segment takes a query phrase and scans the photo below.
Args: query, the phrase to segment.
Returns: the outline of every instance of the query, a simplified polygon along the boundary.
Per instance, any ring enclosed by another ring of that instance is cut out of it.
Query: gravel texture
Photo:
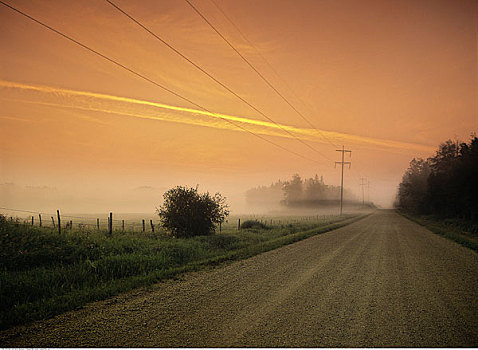
[[[137,290],[100,302],[93,303],[80,310],[66,313],[49,320],[7,330],[0,333],[0,344],[6,347],[278,347],[478,347],[478,254],[431,232],[391,211],[378,211],[369,217],[337,230],[326,233],[216,269],[187,274],[176,280],[169,280],[150,287]]]

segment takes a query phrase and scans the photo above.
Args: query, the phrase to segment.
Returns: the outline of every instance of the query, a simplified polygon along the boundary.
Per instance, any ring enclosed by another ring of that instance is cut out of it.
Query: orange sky
[[[339,160],[336,144],[353,150],[351,171],[346,170],[345,185],[358,194],[360,176],[371,180],[371,198],[383,205],[390,205],[399,181],[411,158],[430,156],[439,143],[449,138],[468,140],[470,133],[478,130],[477,99],[477,1],[318,1],[215,1],[256,48],[249,45],[210,0],[191,1],[241,52],[319,131],[314,130],[259,78],[223,40],[183,0],[145,1],[116,0],[118,5],[279,124],[279,128],[208,78],[103,0],[67,1],[37,1],[15,0],[7,3],[214,112],[204,114],[195,106],[121,69],[0,5],[0,184],[12,182],[19,186],[47,186],[69,195],[57,204],[69,210],[81,210],[70,203],[80,196],[86,210],[148,211],[155,206],[150,199],[133,207],[117,203],[118,194],[143,186],[166,188],[176,185],[199,185],[203,190],[220,191],[231,198],[232,210],[247,211],[241,202],[241,194],[250,187],[288,178],[296,172],[304,176],[323,175],[327,183],[340,184],[340,173],[332,161]],[[25,209],[44,210],[27,198],[0,192],[0,206],[17,205]],[[298,157],[233,126],[220,118],[226,118],[304,157]],[[313,151],[282,130],[288,130],[318,151]],[[280,77],[261,59],[263,55]]]

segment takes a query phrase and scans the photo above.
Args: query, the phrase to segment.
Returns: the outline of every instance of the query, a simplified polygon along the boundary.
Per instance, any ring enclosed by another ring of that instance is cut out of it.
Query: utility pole
[[[340,215],[342,215],[343,207],[343,169],[345,164],[349,165],[349,170],[351,166],[351,162],[345,162],[344,159],[344,155],[347,151],[348,152],[350,157],[351,157],[351,150],[345,150],[343,145],[341,150],[335,150],[342,153],[342,160],[339,162],[335,161],[335,166],[338,164],[342,165],[341,166],[341,189],[340,208]]]
[[[367,180],[367,202],[370,203],[370,198],[369,194],[370,186],[370,181]]]
[[[367,185],[364,181],[366,180],[366,179],[362,177],[361,179],[360,177],[361,183],[359,184],[362,188],[362,204],[364,207],[364,186]]]

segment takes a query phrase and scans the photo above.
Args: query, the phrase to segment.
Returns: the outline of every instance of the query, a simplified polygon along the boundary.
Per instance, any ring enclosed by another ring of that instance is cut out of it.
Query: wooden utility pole
[[[361,183],[359,184],[362,188],[362,205],[364,205],[364,186],[367,185],[364,181],[366,180],[366,179],[362,177],[361,179],[360,177]]]
[[[367,180],[367,202],[370,203],[370,198],[369,194],[370,190],[370,181]]]
[[[335,166],[338,164],[342,165],[341,166],[341,190],[340,195],[341,193],[340,200],[340,215],[342,215],[343,207],[343,169],[345,164],[349,165],[349,168],[350,170],[351,162],[345,162],[344,159],[344,155],[347,151],[348,152],[350,157],[351,157],[351,150],[345,150],[344,147],[343,145],[341,150],[335,150],[342,153],[341,158],[342,160],[339,162],[335,161]]]

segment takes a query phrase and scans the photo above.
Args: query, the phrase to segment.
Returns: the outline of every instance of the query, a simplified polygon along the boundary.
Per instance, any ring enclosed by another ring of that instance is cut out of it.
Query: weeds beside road
[[[478,252],[478,224],[475,222],[467,221],[456,219],[446,219],[440,220],[435,217],[420,215],[422,216],[413,215],[399,211],[398,212],[403,216],[425,227],[431,231],[453,241],[454,241],[466,247]]]
[[[311,222],[306,222],[272,227],[268,229],[232,230],[220,234],[183,239],[137,233],[115,233],[112,238],[101,232],[92,232],[87,236],[82,232],[68,231],[60,236],[56,230],[32,227],[22,224],[8,222],[4,217],[0,215],[0,267],[0,295],[1,299],[0,330],[35,320],[48,318],[66,311],[80,308],[88,302],[104,299],[137,287],[149,285],[166,278],[170,278],[180,273],[199,269],[206,266],[219,264],[223,262],[242,259],[325,232],[341,227],[360,219],[365,215],[348,215]]]

